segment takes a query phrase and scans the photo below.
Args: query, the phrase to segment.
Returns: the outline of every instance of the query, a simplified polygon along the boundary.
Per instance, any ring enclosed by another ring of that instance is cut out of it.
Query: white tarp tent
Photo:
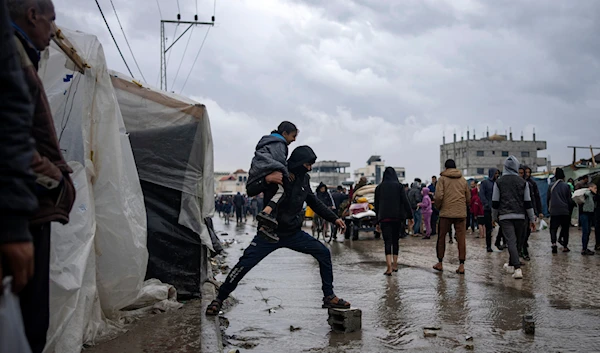
[[[80,352],[83,343],[89,343],[118,329],[122,318],[131,314],[119,311],[129,306],[139,307],[138,298],[147,302],[146,294],[150,292],[162,292],[166,296],[155,300],[167,300],[172,288],[152,281],[144,282],[148,255],[146,247],[146,216],[142,193],[131,148],[106,64],[101,45],[95,36],[63,29],[63,34],[80,56],[88,65],[83,75],[77,71],[71,60],[54,44],[45,52],[39,71],[51,106],[57,133],[64,156],[74,170],[73,174],[77,195],[68,226],[53,224],[51,248],[50,327],[45,352]]]
[[[200,296],[202,283],[206,278],[208,265],[207,251],[214,251],[211,236],[203,220],[214,215],[213,144],[209,117],[205,106],[186,97],[158,90],[142,84],[123,74],[111,71],[111,77],[125,125],[129,135],[145,200],[148,223],[148,238],[147,245],[149,253],[147,276],[155,278],[174,285],[179,295],[188,298]]]

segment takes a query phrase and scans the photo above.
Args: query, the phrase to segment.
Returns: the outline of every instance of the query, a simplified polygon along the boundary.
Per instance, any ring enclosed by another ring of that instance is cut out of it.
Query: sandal
[[[208,316],[216,316],[220,313],[222,306],[223,302],[218,299],[214,299],[208,306],[205,313]]]
[[[464,271],[460,271],[460,269],[457,269],[456,272],[458,274],[465,274],[465,271],[463,270]]]
[[[334,295],[330,295],[330,296],[324,298],[322,308],[335,308],[348,309],[352,306],[351,305],[350,303]],[[336,299],[338,300],[334,302],[335,298]]]
[[[439,264],[437,264],[433,266],[433,270],[434,269],[440,272],[443,272],[443,266]]]
[[[383,274],[386,276],[392,276],[392,273],[390,272],[384,272]]]

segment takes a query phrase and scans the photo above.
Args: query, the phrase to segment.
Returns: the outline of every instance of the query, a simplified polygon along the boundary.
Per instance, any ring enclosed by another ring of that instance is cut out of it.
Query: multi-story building
[[[505,135],[496,135],[489,136],[489,131],[484,138],[478,139],[473,134],[473,139],[470,138],[470,134],[468,131],[466,141],[463,136],[458,142],[454,133],[453,142],[447,143],[444,136],[443,143],[440,147],[440,170],[443,171],[446,159],[453,159],[456,163],[457,169],[461,170],[464,175],[472,176],[487,175],[490,168],[496,168],[502,170],[505,161],[508,156],[513,155],[517,157],[521,163],[529,166],[535,172],[540,167],[545,167],[547,164],[546,158],[538,158],[538,151],[546,150],[547,146],[546,141],[537,141],[536,136],[534,132],[532,141],[524,140],[523,136],[518,140],[513,140],[512,131],[508,137]]]
[[[358,169],[354,171],[354,178],[356,182],[362,177],[366,177],[369,183],[379,184],[381,181],[386,167],[384,162],[379,155],[374,155],[369,158],[365,167]],[[404,183],[406,172],[405,168],[401,167],[393,167],[395,170],[399,180],[402,183]]]
[[[326,161],[319,161],[312,165],[312,170],[309,174],[311,177],[311,182],[324,183],[328,186],[332,188],[336,187],[341,184],[345,181],[350,178],[350,173],[346,173],[346,168],[350,167],[350,162]]]
[[[248,172],[240,169],[233,173],[223,176],[218,180],[217,191],[216,189],[217,194],[230,193],[235,193],[239,192],[242,194],[246,194],[246,185],[248,178]]]

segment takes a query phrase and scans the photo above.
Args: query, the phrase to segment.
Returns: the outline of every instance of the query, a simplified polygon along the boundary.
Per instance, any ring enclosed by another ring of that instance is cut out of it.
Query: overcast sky
[[[409,178],[430,176],[439,173],[439,149],[444,131],[450,140],[453,132],[466,134],[467,126],[481,136],[487,127],[502,134],[511,126],[516,139],[523,130],[526,138],[531,139],[534,127],[539,140],[548,140],[548,149],[539,156],[551,155],[553,164],[570,164],[572,152],[565,146],[599,144],[600,120],[600,1],[576,1],[358,0],[216,0],[216,25],[212,28],[183,93],[206,105],[210,115],[215,146],[215,171],[232,171],[239,168],[248,169],[256,142],[284,119],[296,123],[301,131],[296,145],[311,145],[320,159],[352,162],[352,170],[363,166],[370,155],[379,153],[388,165],[406,167]],[[142,71],[150,85],[158,86],[161,18],[156,0],[113,0],[119,16]],[[103,44],[109,68],[127,73],[93,0],[55,0],[58,25],[95,34]],[[169,89],[180,92],[208,27],[198,27],[193,30],[187,54],[183,55],[188,33],[175,46],[169,61]],[[98,0],[135,76],[140,76],[123,38],[109,0]],[[158,0],[164,19],[177,19],[177,0]],[[213,0],[198,0],[199,20],[208,22],[213,14]],[[196,0],[179,0],[183,20],[194,20]],[[173,40],[174,25],[166,25],[168,42]],[[173,86],[173,80],[183,57],[183,65]],[[588,157],[589,152],[581,150],[579,155]]]

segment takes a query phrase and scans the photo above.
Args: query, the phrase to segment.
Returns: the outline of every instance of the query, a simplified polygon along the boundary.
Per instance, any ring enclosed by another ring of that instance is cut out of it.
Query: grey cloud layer
[[[340,0],[254,1],[217,1],[217,26],[213,28],[184,93],[206,102],[212,117],[216,148],[215,161],[217,169],[247,168],[256,141],[282,119],[297,121],[301,129],[299,143],[311,143],[320,157],[352,161],[352,169],[362,166],[370,154],[382,154],[387,163],[407,167],[409,176],[425,177],[438,172],[439,145],[443,133],[475,128],[480,136],[486,127],[501,132],[511,127],[517,136],[522,129],[530,136],[534,126],[540,138],[549,140],[549,153],[555,162],[569,162],[571,152],[564,147],[573,143],[595,143],[600,126],[599,77],[600,42],[594,38],[600,31],[600,1],[561,2],[533,1],[434,1]],[[130,40],[149,83],[154,85],[158,76],[159,17],[155,2],[114,0]],[[125,70],[93,2],[55,0],[60,24],[98,35],[104,45],[109,66],[121,71]],[[178,93],[206,29],[196,28],[175,88]],[[186,39],[172,53],[169,76],[174,77]],[[108,2],[100,1],[123,48],[125,48]],[[164,17],[175,18],[175,1],[160,0]],[[212,15],[212,1],[199,1],[202,18]],[[194,1],[179,0],[189,18],[194,12]]]

